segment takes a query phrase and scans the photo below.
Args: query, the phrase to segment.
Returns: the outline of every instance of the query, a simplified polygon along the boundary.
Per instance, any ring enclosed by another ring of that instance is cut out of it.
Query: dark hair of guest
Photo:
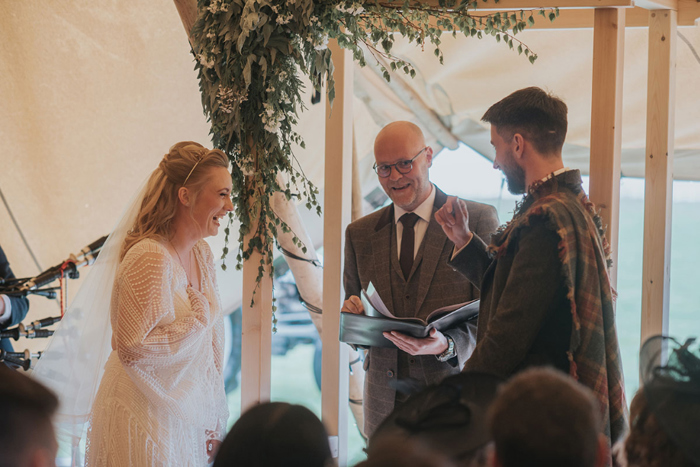
[[[52,424],[52,418],[58,407],[58,399],[50,390],[30,377],[11,369],[0,362],[0,445],[2,449],[0,456],[0,467],[20,465],[24,462],[24,456],[34,447],[43,447],[49,449],[55,442],[55,436]]]
[[[495,446],[496,454],[503,467],[591,467],[595,465],[599,445],[598,438],[602,425],[599,405],[592,392],[562,372],[547,368],[534,368],[518,374],[502,386],[496,399],[490,409],[489,426]]]
[[[225,467],[232,466],[241,467],[264,466],[293,467],[324,467],[332,464],[332,459],[327,432],[318,417],[305,407],[281,402],[272,402],[256,406],[244,413],[234,425],[226,437],[215,460],[214,467]]]

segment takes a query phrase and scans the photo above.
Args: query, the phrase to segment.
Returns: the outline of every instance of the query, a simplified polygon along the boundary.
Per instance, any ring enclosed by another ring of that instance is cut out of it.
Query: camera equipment
[[[0,349],[0,362],[5,362],[22,368],[26,371],[31,368],[32,358],[37,359],[41,357],[41,352],[32,353],[27,349],[23,352],[10,352]]]
[[[93,264],[96,259],[103,244],[104,244],[108,236],[104,236],[90,244],[81,250],[76,255],[72,254],[64,261],[44,271],[37,276],[30,278],[11,279],[0,282],[0,293],[8,295],[26,295],[29,293],[33,293],[46,296],[49,298],[55,298],[55,288],[43,289],[40,288],[62,277],[67,276],[72,279],[76,279],[80,276],[77,268]]]

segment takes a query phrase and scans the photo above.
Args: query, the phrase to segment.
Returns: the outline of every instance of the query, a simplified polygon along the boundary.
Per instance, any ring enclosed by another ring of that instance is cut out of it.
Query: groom
[[[433,151],[426,143],[421,130],[413,123],[400,121],[387,125],[379,133],[374,143],[375,169],[382,187],[394,203],[350,224],[346,231],[344,282],[346,300],[342,308],[343,312],[364,313],[359,293],[371,282],[388,308],[395,316],[426,318],[434,309],[479,298],[478,292],[466,279],[447,265],[454,246],[434,218],[434,214],[447,201],[447,196],[429,181],[429,169],[432,165]],[[435,330],[428,338],[418,339],[397,332],[385,333],[385,337],[395,344],[398,349],[371,347],[365,361],[366,369],[364,399],[365,433],[368,437],[394,408],[396,402],[401,402],[407,398],[395,390],[395,381],[409,377],[425,385],[435,384],[450,375],[459,373],[474,346],[473,331],[465,324],[444,334]],[[488,205],[467,201],[471,213],[470,226],[477,235],[486,241],[499,225],[495,208]]]

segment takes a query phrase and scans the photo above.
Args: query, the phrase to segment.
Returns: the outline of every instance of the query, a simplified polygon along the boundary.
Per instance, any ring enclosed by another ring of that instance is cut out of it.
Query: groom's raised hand
[[[435,218],[447,236],[454,244],[456,250],[460,250],[470,241],[473,235],[469,227],[469,215],[465,201],[451,195],[445,203],[435,214]]]

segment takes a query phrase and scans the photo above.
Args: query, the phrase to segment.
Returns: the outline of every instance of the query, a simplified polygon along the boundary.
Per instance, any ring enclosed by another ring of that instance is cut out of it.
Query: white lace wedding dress
[[[195,245],[194,254],[201,273],[201,292],[188,286],[185,271],[161,243],[147,238],[133,246],[120,264],[114,284],[111,306],[112,347],[92,410],[87,439],[86,466],[207,466],[206,441],[212,438],[220,439],[225,433],[228,411],[222,375],[224,334],[222,312],[217,288],[213,257],[208,245],[202,240]]]

